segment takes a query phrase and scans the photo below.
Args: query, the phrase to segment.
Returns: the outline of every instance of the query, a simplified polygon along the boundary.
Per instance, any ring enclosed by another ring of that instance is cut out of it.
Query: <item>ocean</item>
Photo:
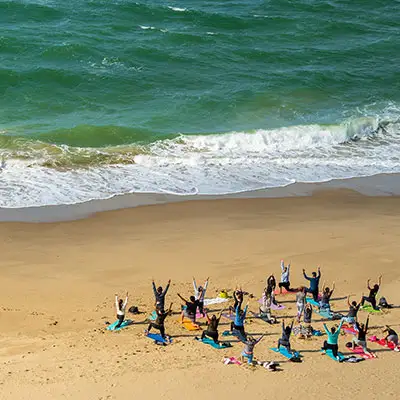
[[[145,1],[113,0],[1,0],[0,6],[0,207],[8,208],[77,203],[128,193],[168,193],[180,195],[209,194],[215,195],[286,186],[298,182],[319,182],[380,174],[400,173],[400,2],[383,0],[327,1],[302,0],[290,1],[231,0]]]

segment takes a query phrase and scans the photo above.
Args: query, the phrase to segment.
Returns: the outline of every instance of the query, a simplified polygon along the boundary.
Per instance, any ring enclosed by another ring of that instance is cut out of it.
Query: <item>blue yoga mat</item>
[[[116,321],[112,324],[106,327],[108,328],[105,329],[112,331],[118,331],[134,323],[132,322],[134,321],[127,319],[129,320],[124,320],[120,327],[116,328],[117,325],[119,321]]]
[[[160,334],[148,333],[146,336],[151,339],[155,341],[156,342],[168,344],[172,342],[172,339],[168,340],[162,337]]]
[[[281,346],[280,349],[276,348],[271,348],[272,351],[282,354],[285,357],[289,359],[293,358],[294,357],[300,357],[300,353],[296,352],[289,352],[285,347]]]
[[[230,347],[232,347],[233,346],[229,343],[221,342],[218,344],[217,344],[211,339],[206,337],[203,339],[196,337],[195,339],[203,343],[211,346],[216,349],[222,349]]]
[[[342,353],[338,352],[339,360],[337,360],[334,356],[332,352],[333,351],[329,349],[327,350],[326,351],[326,355],[327,355],[332,359],[335,361],[342,361],[346,358],[345,357]]]
[[[333,319],[333,314],[330,310],[322,308],[321,309],[316,311],[319,315],[327,319]]]

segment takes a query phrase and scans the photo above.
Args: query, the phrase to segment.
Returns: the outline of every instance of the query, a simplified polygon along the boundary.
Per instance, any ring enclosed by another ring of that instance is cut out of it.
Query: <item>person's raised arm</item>
[[[262,334],[256,341],[255,344],[257,344],[262,340],[265,335],[266,334]]]
[[[294,320],[293,319],[290,326],[291,330],[293,328]]]
[[[208,277],[204,284],[204,288],[203,286],[204,291],[204,293],[207,289],[209,281],[209,277]]]
[[[126,292],[126,296],[125,300],[123,304],[123,309],[125,309],[127,305],[129,296],[128,293],[129,292]]]
[[[365,333],[367,333],[369,322],[369,317],[368,315],[365,325],[365,330],[364,328]]]
[[[325,323],[324,322],[323,327],[325,331],[328,336],[329,337],[331,333],[328,329]]]
[[[168,308],[167,314],[170,314],[171,312],[173,303],[170,303],[169,310]]]
[[[305,269],[303,269],[303,274],[304,278],[310,281],[310,279],[306,274]]]
[[[184,298],[178,293],[177,292],[178,297],[184,302],[187,303],[187,300]]]
[[[380,275],[378,279],[378,283],[380,287],[381,286],[382,280],[382,275]]]
[[[367,282],[367,287],[370,291],[371,290],[370,283],[370,279],[368,279]]]
[[[248,301],[243,311],[243,320],[245,318],[247,313],[248,307]]]
[[[193,285],[195,293],[197,293],[198,292],[197,287],[196,281],[194,276],[193,278]]]
[[[350,295],[347,296],[347,302],[349,308],[351,306],[350,299]]]
[[[284,265],[284,261],[282,258],[281,263],[281,268],[282,274],[284,271],[284,267],[285,269]]]
[[[341,329],[344,322],[344,319],[341,319],[338,329],[339,333]]]
[[[321,273],[319,265],[318,267],[318,271],[317,269],[318,273],[317,278],[320,278],[321,277]]]
[[[238,299],[236,293],[236,288],[233,292],[233,295],[235,302],[238,302]]]
[[[115,305],[117,310],[119,310],[118,295],[119,294],[115,294]]]
[[[168,280],[168,282],[162,294],[164,296],[166,295],[170,286],[171,280]]]
[[[152,282],[152,286],[154,295],[156,296],[157,294],[156,286],[153,278]]]

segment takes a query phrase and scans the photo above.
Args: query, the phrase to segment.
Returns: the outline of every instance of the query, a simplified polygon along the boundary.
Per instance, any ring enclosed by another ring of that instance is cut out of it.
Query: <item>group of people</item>
[[[258,317],[271,324],[275,324],[278,320],[272,314],[271,309],[273,305],[278,306],[275,294],[281,294],[283,290],[296,293],[297,322],[301,324],[302,317],[306,327],[313,331],[311,324],[313,309],[312,304],[317,307],[319,313],[326,312],[331,312],[330,301],[335,288],[335,282],[330,289],[323,284],[321,295],[319,291],[321,275],[320,267],[309,276],[303,271],[303,276],[309,283],[308,287],[292,288],[290,282],[290,264],[286,265],[281,259],[281,278],[277,288],[276,279],[272,273],[268,278],[260,301]],[[354,301],[350,302],[350,295],[347,299],[349,309],[346,316],[342,316],[338,327],[333,326],[329,329],[325,323],[323,325],[327,338],[324,342],[321,350],[325,352],[329,350],[339,361],[338,346],[338,341],[341,328],[345,322],[354,328],[356,334],[351,342],[351,347],[360,346],[366,354],[371,354],[367,347],[366,337],[369,323],[369,318],[363,323],[359,323],[357,318],[358,310],[368,301],[374,310],[378,310],[377,297],[381,283],[381,275],[377,284],[370,286],[370,280],[367,281],[367,286],[370,292],[368,296],[363,296],[359,302]],[[217,315],[209,316],[204,307],[204,301],[209,281],[208,277],[203,286],[198,286],[194,277],[193,284],[194,293],[187,299],[179,294],[177,294],[183,303],[182,306],[181,321],[188,320],[196,324],[196,317],[206,317],[207,325],[206,329],[202,332],[201,339],[210,338],[215,344],[219,345],[219,325],[224,309]],[[246,294],[240,287],[233,292],[234,305],[229,308],[229,315],[233,320],[230,327],[230,332],[234,335],[245,345],[241,355],[242,359],[250,364],[253,362],[254,347],[262,340],[264,334],[256,338],[246,333],[245,324],[249,303],[243,307],[244,298]],[[171,283],[170,279],[164,289],[156,286],[153,279],[152,283],[155,302],[155,318],[150,321],[146,333],[147,335],[153,329],[158,330],[163,340],[168,338],[165,332],[165,321],[172,309],[172,302],[166,311],[165,306],[165,300]],[[292,352],[290,340],[293,330],[294,320],[289,324],[282,323],[282,334],[278,341],[278,349],[285,348],[288,352]],[[115,296],[118,323],[115,327],[120,327],[124,320],[128,298],[128,292],[124,300]],[[386,334],[385,340],[392,342],[396,347],[399,345],[397,333],[387,325],[385,330]],[[307,294],[311,294],[312,298],[307,298]]]

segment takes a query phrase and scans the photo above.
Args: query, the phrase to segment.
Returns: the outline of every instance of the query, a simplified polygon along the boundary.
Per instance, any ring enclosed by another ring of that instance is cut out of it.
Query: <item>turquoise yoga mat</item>
[[[203,339],[197,337],[194,339],[203,343],[211,346],[216,349],[224,349],[233,346],[229,343],[224,342],[220,342],[217,344],[211,339],[206,337]]]
[[[300,357],[300,353],[296,352],[297,351],[291,352],[289,352],[288,349],[282,346],[278,349],[279,348],[271,348],[272,351],[279,353],[285,357],[289,359],[293,358],[294,357]]]
[[[156,311],[153,311],[150,315],[148,319],[152,321],[155,321],[157,319],[157,315]]]
[[[118,331],[124,328],[125,328],[130,325],[133,324],[133,321],[128,319],[129,320],[124,320],[120,327],[116,328],[117,325],[119,321],[118,320],[116,321],[112,324],[106,327],[108,328],[105,329],[112,331]]]
[[[345,357],[342,353],[338,352],[339,360],[337,360],[334,356],[332,352],[332,350],[328,349],[325,354],[329,356],[329,357],[335,361],[339,361],[340,362],[344,360],[345,358]]]
[[[311,298],[306,298],[306,302],[317,307],[319,307],[319,303],[313,299]]]

